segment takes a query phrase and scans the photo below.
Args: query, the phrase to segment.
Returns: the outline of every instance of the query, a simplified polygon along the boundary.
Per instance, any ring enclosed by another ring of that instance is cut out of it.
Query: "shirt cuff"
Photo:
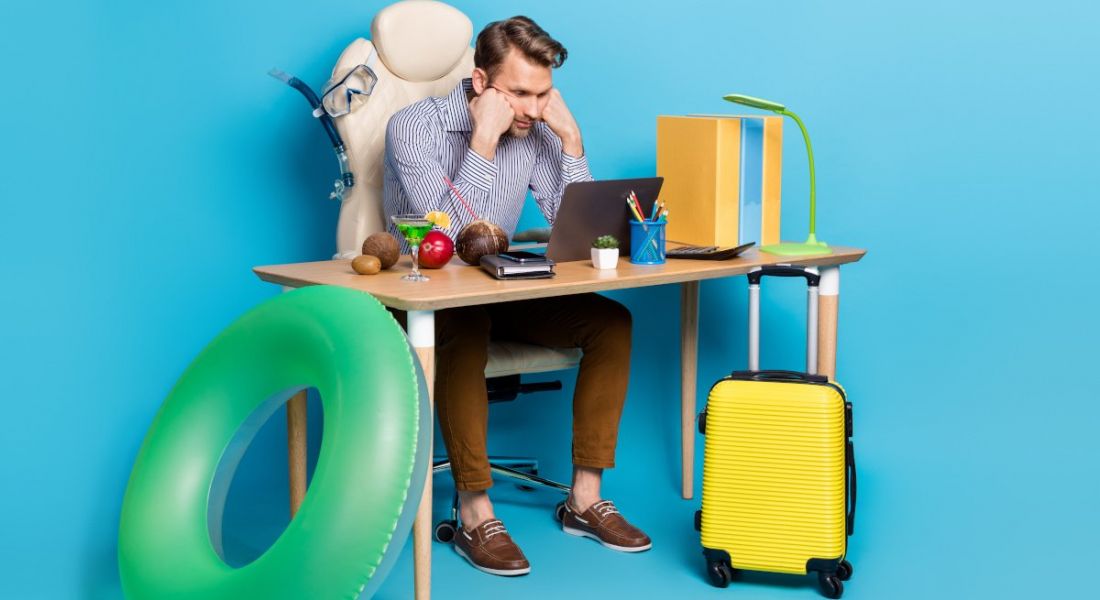
[[[486,159],[471,148],[467,148],[461,167],[456,175],[456,179],[461,179],[484,192],[488,192],[491,188],[498,171],[497,165]]]
[[[567,182],[574,182],[591,180],[592,178],[587,161],[586,156],[574,157],[568,154],[563,151],[561,155],[562,159],[562,167],[565,178]]]

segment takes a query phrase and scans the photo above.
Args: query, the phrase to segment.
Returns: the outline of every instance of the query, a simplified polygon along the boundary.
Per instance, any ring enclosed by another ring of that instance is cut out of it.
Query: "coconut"
[[[381,269],[388,269],[394,265],[398,260],[400,256],[400,246],[395,238],[389,232],[378,232],[367,237],[362,246],[362,254],[374,256],[378,258],[381,264]]]
[[[455,252],[463,261],[470,265],[478,265],[482,256],[500,253],[508,250],[508,238],[504,231],[497,225],[491,222],[479,219],[472,222],[462,229],[455,240]]]

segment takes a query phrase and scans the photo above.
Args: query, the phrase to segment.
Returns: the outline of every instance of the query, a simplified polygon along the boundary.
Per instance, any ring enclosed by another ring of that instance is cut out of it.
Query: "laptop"
[[[634,218],[625,200],[632,190],[638,198],[645,216],[649,216],[663,183],[663,177],[579,182],[568,184],[564,191],[547,246],[546,256],[556,262],[564,262],[590,259],[592,243],[598,236],[611,235],[619,239],[621,251],[630,249],[630,234],[629,219]]]

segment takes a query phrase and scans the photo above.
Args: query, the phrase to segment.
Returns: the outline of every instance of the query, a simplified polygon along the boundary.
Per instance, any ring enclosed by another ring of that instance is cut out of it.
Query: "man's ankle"
[[[602,500],[601,491],[602,469],[587,467],[575,466],[572,491],[569,497],[568,501],[573,510],[579,513],[583,513],[594,504]]]
[[[467,531],[471,531],[487,521],[495,518],[493,506],[486,491],[477,491],[471,492],[459,491],[460,502],[459,513],[462,525]]]
[[[567,501],[572,510],[578,514],[583,513],[589,509],[589,508],[603,499],[599,496],[579,496],[575,494],[570,494]]]

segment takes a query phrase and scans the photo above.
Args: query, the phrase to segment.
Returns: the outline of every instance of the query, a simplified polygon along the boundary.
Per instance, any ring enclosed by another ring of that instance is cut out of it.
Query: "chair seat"
[[[579,365],[582,354],[580,348],[554,348],[517,342],[494,341],[490,343],[488,351],[488,360],[485,372],[487,378],[521,374],[545,372],[569,369]]]

